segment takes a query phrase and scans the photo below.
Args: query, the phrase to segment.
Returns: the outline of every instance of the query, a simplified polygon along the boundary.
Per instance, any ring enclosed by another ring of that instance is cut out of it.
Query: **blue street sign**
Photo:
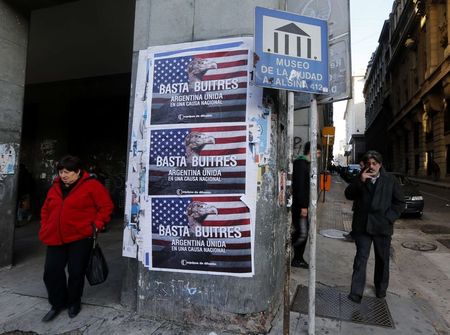
[[[255,63],[256,85],[271,88],[302,92],[324,94],[328,94],[328,30],[327,21],[286,12],[256,6],[255,19],[255,50],[256,56]]]

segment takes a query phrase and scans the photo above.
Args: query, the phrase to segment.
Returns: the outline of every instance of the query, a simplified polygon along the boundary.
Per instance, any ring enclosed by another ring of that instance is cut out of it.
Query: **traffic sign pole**
[[[326,148],[325,153],[326,151],[325,158],[325,165],[323,177],[323,201],[321,202],[325,202],[326,187],[328,175],[327,173],[328,169],[328,163],[330,138],[331,135],[325,135],[326,139]]]
[[[284,294],[283,324],[283,335],[289,335],[290,327],[290,294],[289,285],[290,287],[291,253],[292,248],[291,245],[291,225],[292,216],[290,216],[286,230],[285,242],[286,246],[285,251],[285,271]],[[294,92],[288,92],[288,100],[287,127],[288,137],[287,135],[289,145],[288,148],[288,153],[289,163],[288,172],[292,177],[293,168],[293,164],[292,160],[293,152],[294,124]],[[291,207],[291,211],[296,209]]]
[[[310,221],[310,259],[309,282],[309,334],[313,335],[315,330],[316,233],[317,187],[317,126],[318,122],[316,94],[329,94],[328,53],[328,21],[257,6],[255,10],[255,53],[257,61],[255,65],[255,84],[259,86],[289,91],[288,96],[288,121],[289,157],[290,163],[289,170],[292,174],[293,126],[294,102],[293,91],[311,93],[310,139],[311,143],[311,172],[309,217]],[[284,289],[284,301],[283,334],[289,334],[289,287],[290,265],[290,234],[286,233],[286,275]],[[287,0],[279,3],[287,4]]]
[[[311,104],[310,127],[309,131],[310,135],[311,170],[310,183],[310,204],[308,213],[310,221],[309,238],[309,251],[310,255],[309,278],[309,296],[308,319],[308,335],[315,335],[315,303],[316,281],[316,233],[317,211],[317,153],[317,127],[318,121],[317,100],[315,94],[311,94]]]

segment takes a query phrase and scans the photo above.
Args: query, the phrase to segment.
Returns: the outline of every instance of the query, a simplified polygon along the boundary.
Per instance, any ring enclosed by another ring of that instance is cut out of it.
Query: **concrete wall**
[[[50,82],[131,72],[131,64],[132,38],[134,1],[126,0],[81,0],[75,2],[33,11],[31,12],[30,27],[30,38],[27,74],[27,84]]]
[[[0,267],[12,264],[12,254],[17,192],[16,188],[18,172],[18,162],[21,134],[22,113],[24,90],[26,57],[28,37],[28,23],[26,19],[3,1],[0,1],[0,115],[0,149],[7,149],[9,157],[0,157],[0,164],[9,161],[14,163],[12,171],[0,175],[0,213],[2,213],[0,223]],[[3,173],[6,169],[0,169]]]
[[[278,207],[276,202],[278,191],[278,170],[287,169],[286,122],[286,107],[278,104],[273,108],[271,136],[271,159],[267,167],[262,168],[262,182],[258,193],[255,235],[255,275],[251,278],[237,278],[233,277],[149,271],[133,260],[129,262],[122,293],[122,303],[134,304],[139,314],[173,320],[177,322],[214,325],[219,329],[226,329],[248,333],[261,333],[270,328],[270,324],[280,305],[284,275],[284,235],[288,220],[286,208]],[[254,9],[256,5],[274,8],[279,8],[280,1],[204,0],[175,0],[163,1],[136,0],[136,9],[134,47],[135,53],[150,46],[238,36],[253,35]],[[278,92],[268,92],[277,101]],[[133,74],[136,69],[136,57],[134,57]]]
[[[170,44],[228,37],[237,36],[253,36],[254,26],[254,6],[260,6],[278,9],[281,1],[277,0],[174,0],[164,1],[136,0],[135,25],[135,37],[133,47],[134,52],[152,46]]]

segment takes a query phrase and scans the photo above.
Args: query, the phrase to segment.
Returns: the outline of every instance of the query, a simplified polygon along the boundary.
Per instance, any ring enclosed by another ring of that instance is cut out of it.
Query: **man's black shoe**
[[[360,304],[362,299],[362,297],[358,295],[350,293],[348,296],[348,299],[356,303]]]
[[[343,236],[344,237],[346,241],[350,242],[354,242],[355,241],[351,234],[351,232],[347,233],[344,233]]]
[[[376,291],[376,297],[382,299],[386,297],[386,291]]]
[[[61,309],[57,309],[52,307],[46,314],[42,319],[42,322],[48,322],[52,320],[60,313]]]
[[[291,266],[294,267],[301,267],[299,268],[309,269],[309,265],[306,261],[302,260],[294,259],[291,262]]]
[[[79,313],[81,309],[81,305],[80,304],[76,304],[76,305],[69,306],[68,310],[68,314],[70,318],[72,318],[76,317]]]

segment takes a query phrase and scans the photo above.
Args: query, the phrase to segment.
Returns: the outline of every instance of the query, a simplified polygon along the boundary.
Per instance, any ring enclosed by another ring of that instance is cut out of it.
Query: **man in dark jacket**
[[[310,142],[306,142],[304,148],[304,155],[299,156],[294,162],[293,166],[292,185],[293,200],[292,211],[292,222],[294,230],[292,234],[292,242],[294,249],[294,256],[291,265],[294,267],[309,268],[308,264],[303,257],[306,246],[309,226],[308,221],[308,213],[310,193],[310,162],[311,158],[310,147]],[[319,159],[321,152],[321,148],[319,144],[317,147],[317,156]]]
[[[364,290],[366,277],[366,267],[372,243],[374,244],[375,258],[375,267],[374,282],[377,298],[385,298],[389,280],[389,262],[391,239],[394,221],[399,218],[405,206],[404,196],[397,180],[391,175],[386,173],[382,166],[382,157],[377,151],[368,151],[363,158],[365,165],[358,177],[353,180],[345,190],[346,198],[354,201],[353,209],[352,234],[356,244],[357,252],[354,260],[351,291],[348,298],[360,304]]]

